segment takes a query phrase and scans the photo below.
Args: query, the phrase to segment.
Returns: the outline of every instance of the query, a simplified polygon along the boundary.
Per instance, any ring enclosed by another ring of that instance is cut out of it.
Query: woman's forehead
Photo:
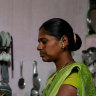
[[[41,28],[39,32],[38,39],[42,38],[51,39],[56,39],[56,40],[58,39],[54,36],[47,34],[47,31],[43,28]]]
[[[38,40],[45,39],[52,40],[57,39],[55,37],[50,35],[46,34],[46,30],[41,30],[39,31]]]
[[[46,34],[46,30],[43,28],[42,27],[39,31],[39,35],[43,35]]]
[[[48,35],[45,29],[43,28],[41,28],[39,32],[38,38],[43,38],[50,37],[52,35]]]

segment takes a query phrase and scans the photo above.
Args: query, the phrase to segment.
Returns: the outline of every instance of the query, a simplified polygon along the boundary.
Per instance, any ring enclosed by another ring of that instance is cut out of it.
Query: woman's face
[[[49,35],[46,34],[46,30],[43,28],[42,28],[39,33],[38,39],[39,45],[38,43],[37,50],[41,51],[40,52],[40,57],[42,57],[42,60],[46,62],[49,62],[57,60],[60,55],[62,51],[61,45],[61,41],[55,40],[57,39],[53,36]]]

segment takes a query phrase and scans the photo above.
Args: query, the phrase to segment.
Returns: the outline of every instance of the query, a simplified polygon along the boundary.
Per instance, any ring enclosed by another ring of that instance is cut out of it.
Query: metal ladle
[[[24,61],[20,62],[20,73],[21,77],[18,82],[18,85],[20,89],[24,89],[26,84],[22,74],[23,68],[23,62]]]
[[[30,96],[41,96],[39,94],[40,84],[41,80],[38,76],[37,67],[37,61],[34,61],[33,68],[33,89],[32,87]]]

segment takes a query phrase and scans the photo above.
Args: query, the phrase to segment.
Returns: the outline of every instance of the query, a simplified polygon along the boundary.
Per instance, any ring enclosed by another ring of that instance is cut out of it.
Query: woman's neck
[[[73,59],[71,54],[69,53],[63,53],[65,54],[61,54],[63,55],[59,57],[57,61],[55,61],[56,69],[56,71],[58,71],[64,67],[69,65],[75,62],[74,59]]]

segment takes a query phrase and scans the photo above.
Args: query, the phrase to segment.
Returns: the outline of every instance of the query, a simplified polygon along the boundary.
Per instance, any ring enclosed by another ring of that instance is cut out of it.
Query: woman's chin
[[[42,58],[43,61],[46,62],[50,62],[52,61],[46,58]]]
[[[46,59],[41,59],[45,62],[48,62],[48,60]]]

